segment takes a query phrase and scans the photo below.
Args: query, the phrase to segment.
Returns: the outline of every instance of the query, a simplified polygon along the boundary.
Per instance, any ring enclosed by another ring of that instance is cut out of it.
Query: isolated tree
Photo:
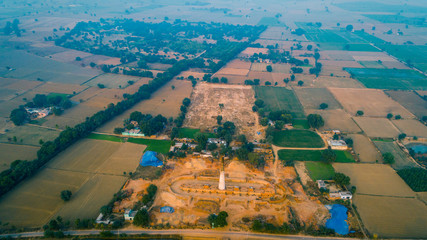
[[[212,227],[223,227],[228,225],[227,221],[228,213],[224,211],[221,211],[218,215],[214,214],[209,215],[208,220]]]
[[[221,125],[221,124],[223,117],[220,115],[218,115],[216,119],[217,119],[217,124],[220,125]]]
[[[321,160],[326,163],[331,163],[335,161],[337,157],[335,152],[332,150],[330,146],[328,148],[322,151],[321,156]]]
[[[133,224],[137,226],[147,227],[149,225],[150,219],[149,213],[148,213],[146,209],[140,209],[136,214],[133,221]]]
[[[323,110],[328,108],[328,104],[326,103],[321,103],[319,107],[319,108]]]
[[[22,107],[15,109],[11,111],[10,117],[11,121],[17,126],[23,125],[28,118],[29,120],[28,114],[24,108]]]
[[[295,81],[295,75],[293,73],[290,78],[291,81]]]
[[[382,155],[384,163],[386,164],[390,164],[390,165],[394,163],[395,162],[395,158],[393,154],[389,152],[387,152]]]
[[[222,81],[220,82],[225,84],[228,83],[228,79],[224,77],[221,77],[220,81]]]
[[[365,113],[361,110],[359,110],[356,112],[356,116],[363,116],[364,114]]]
[[[206,134],[199,132],[197,132],[194,137],[196,141],[202,149],[206,149],[206,146],[208,138]]]
[[[300,80],[299,82],[298,80],[298,86],[300,86],[300,87],[304,85],[304,82]]]
[[[337,173],[339,172],[335,173],[334,180],[338,185],[345,186],[350,184],[350,177],[349,177],[346,175],[342,173]]]
[[[390,119],[394,116],[393,115],[392,113],[388,113],[386,117],[389,119]]]
[[[260,99],[257,99],[254,104],[259,108],[263,108],[264,106],[264,101]]]
[[[402,118],[401,115],[396,115],[395,118],[396,120],[400,120]]]
[[[317,62],[320,57],[320,55],[317,51],[314,55],[315,61]]]
[[[61,199],[66,202],[67,201],[69,201],[71,199],[72,193],[70,190],[63,190],[60,195]]]
[[[398,139],[401,140],[405,139],[407,135],[404,133],[402,133],[398,135]]]
[[[353,29],[353,25],[347,25],[346,28],[347,31],[352,31]]]
[[[267,72],[272,72],[272,70],[273,70],[271,65],[267,65],[266,68]]]
[[[324,126],[324,121],[322,117],[318,114],[309,114],[307,118],[308,122],[310,126],[311,127],[317,129],[323,126]]]
[[[312,50],[312,45],[307,45],[307,50],[310,51]]]
[[[191,104],[191,100],[188,98],[184,98],[182,102],[183,105],[187,107]]]

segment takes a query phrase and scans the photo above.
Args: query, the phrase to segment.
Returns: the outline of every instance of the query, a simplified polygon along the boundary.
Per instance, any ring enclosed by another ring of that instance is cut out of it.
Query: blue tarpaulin
[[[164,163],[157,158],[157,153],[152,151],[147,151],[142,157],[140,163],[141,166],[154,166],[156,167],[164,165],[162,164]]]
[[[174,208],[169,206],[163,206],[165,207],[161,207],[160,210],[161,213],[172,213],[174,212]]]
[[[331,214],[331,218],[326,221],[326,227],[330,229],[332,229],[337,233],[341,235],[345,235],[349,233],[349,227],[347,221],[347,208],[344,206],[339,204],[335,204],[331,206],[333,207],[328,207],[329,211]]]

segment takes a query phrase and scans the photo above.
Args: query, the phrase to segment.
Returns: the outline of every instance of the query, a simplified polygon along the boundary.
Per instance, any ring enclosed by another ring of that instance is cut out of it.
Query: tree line
[[[105,110],[102,110],[89,117],[83,122],[73,127],[67,127],[55,140],[44,142],[37,154],[37,158],[32,161],[17,160],[11,163],[10,168],[0,173],[0,197],[9,191],[20,182],[36,173],[38,169],[48,162],[58,154],[82,138],[86,137],[90,133],[111,119],[129,109],[142,100],[149,99],[151,95],[181,72],[193,67],[197,63],[198,59],[193,60],[182,60],[176,63],[159,77],[157,77],[148,83],[141,86],[137,92],[133,94],[124,94],[125,99],[119,102],[115,105],[110,103]]]

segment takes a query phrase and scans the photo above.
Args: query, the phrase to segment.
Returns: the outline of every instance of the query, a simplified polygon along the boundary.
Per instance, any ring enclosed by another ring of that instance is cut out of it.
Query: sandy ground
[[[199,83],[194,90],[191,97],[192,104],[190,106],[184,123],[184,127],[188,127],[204,129],[210,129],[217,126],[216,116],[221,115],[223,118],[222,122],[231,121],[236,125],[238,134],[245,134],[249,140],[260,139],[262,135],[257,134],[262,128],[258,123],[256,114],[252,110],[252,106],[255,100],[254,93],[250,86],[241,86],[218,84]]]

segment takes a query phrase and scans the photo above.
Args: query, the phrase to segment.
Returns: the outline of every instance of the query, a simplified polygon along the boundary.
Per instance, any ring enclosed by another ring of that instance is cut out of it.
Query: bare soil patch
[[[427,238],[427,234],[425,230],[427,227],[427,209],[423,202],[413,198],[382,197],[363,195],[356,195],[354,198],[354,202],[365,226],[371,234],[378,234],[379,237],[392,238],[418,238],[422,239]]]
[[[413,119],[402,119],[398,120],[392,120],[392,122],[401,132],[406,134],[409,136],[415,136],[420,137],[427,138],[427,127],[417,120]]]
[[[351,185],[357,186],[357,194],[384,196],[411,197],[415,197],[415,193],[410,188],[390,166],[381,164],[362,164],[340,163],[334,163],[333,166],[337,172],[343,173],[350,177],[351,181]]]
[[[337,109],[341,108],[340,104],[336,101],[332,94],[325,88],[297,88],[296,87],[295,92],[304,108],[307,109],[319,109],[319,104],[324,103],[328,104],[328,108],[326,109]]]
[[[223,122],[228,121],[234,122],[237,128],[238,134],[244,134],[251,140],[260,138],[256,133],[259,129],[256,115],[252,110],[252,106],[255,100],[254,93],[250,86],[237,86],[214,84],[200,83],[195,88],[191,97],[192,103],[189,108],[184,125],[184,126],[193,128],[208,129],[217,126],[216,116],[221,115],[223,118]],[[223,107],[219,106],[223,103]]]
[[[334,110],[310,110],[306,111],[306,114],[316,113],[321,115],[324,120],[325,124],[321,129],[322,130],[340,130],[341,132],[354,133],[361,132],[361,130],[348,113],[341,109],[336,109]]]
[[[368,163],[382,162],[381,161],[382,157],[381,154],[369,138],[364,135],[360,134],[352,134],[348,136],[352,138],[354,144],[353,149],[359,158],[361,162]]]
[[[396,115],[400,115],[404,118],[412,118],[415,116],[399,104],[386,95],[385,95],[383,91],[374,89],[355,89],[345,88],[347,89],[339,88],[328,88],[331,92],[349,114],[353,114],[355,115],[357,111],[361,110],[364,112],[364,116],[373,117],[385,117],[389,113]]]
[[[423,99],[415,93],[412,91],[386,91],[386,95],[387,93],[391,98],[399,103],[410,111],[419,118],[421,118],[426,115],[427,115],[427,101]]]
[[[384,118],[379,118],[359,117],[355,117],[353,118],[361,129],[366,133],[368,137],[375,138],[393,138],[397,137],[400,133],[400,132],[388,119]]]

